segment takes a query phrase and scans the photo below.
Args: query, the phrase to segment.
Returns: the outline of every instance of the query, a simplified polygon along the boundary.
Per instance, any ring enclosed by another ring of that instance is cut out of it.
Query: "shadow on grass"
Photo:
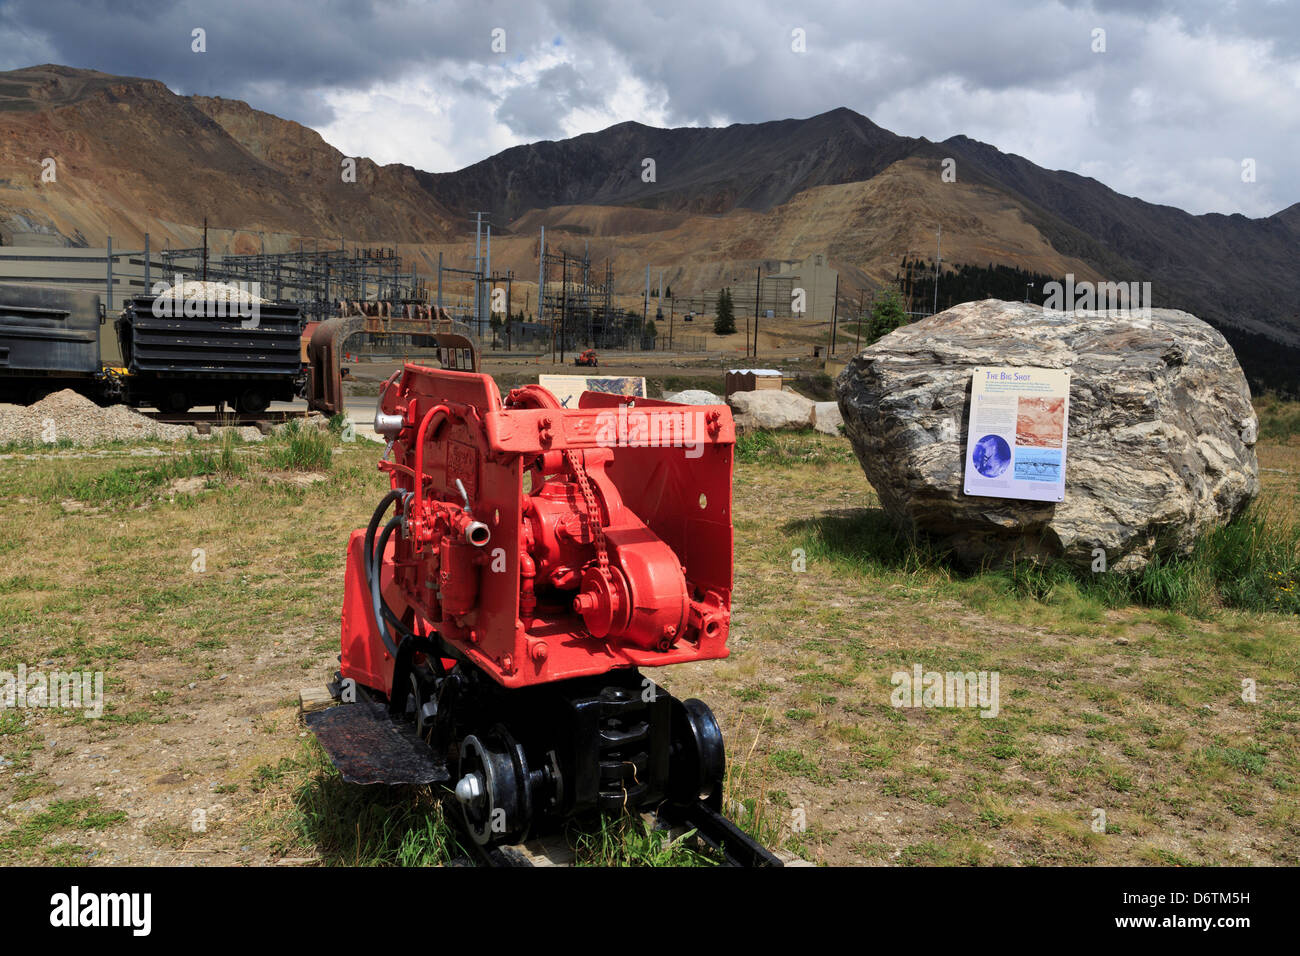
[[[925,535],[904,531],[879,508],[835,510],[810,518],[787,522],[781,529],[803,543],[809,561],[821,558],[857,574],[886,573],[931,574],[942,580],[979,581],[1015,597],[1048,602],[1068,592],[1108,607],[1135,605],[1173,610],[1200,617],[1225,607],[1257,612],[1300,613],[1300,524],[1265,501],[1257,501],[1231,522],[1208,531],[1197,540],[1190,554],[1154,558],[1143,569],[1130,573],[1096,573],[1061,562],[1021,561],[1001,568],[966,569]]]
[[[324,865],[355,866],[437,866],[466,855],[460,839],[433,787],[358,786],[346,783],[313,740],[298,767],[308,771],[292,791],[291,828],[299,842],[314,845]],[[283,765],[265,776],[275,775]]]
[[[953,573],[955,568],[948,555],[924,537],[903,529],[879,507],[831,510],[810,518],[792,520],[782,525],[782,532],[805,540],[808,559],[821,558],[863,572],[896,571],[906,573],[933,571],[947,575]]]

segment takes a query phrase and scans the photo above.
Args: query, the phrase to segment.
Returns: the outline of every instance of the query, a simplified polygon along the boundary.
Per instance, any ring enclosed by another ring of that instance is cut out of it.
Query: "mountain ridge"
[[[531,229],[558,209],[567,223],[589,222],[623,247],[621,267],[636,279],[636,261],[661,263],[682,282],[725,283],[730,273],[826,250],[849,283],[846,293],[888,281],[902,256],[934,248],[935,230],[942,225],[944,262],[999,263],[1041,272],[1069,268],[1111,282],[1151,281],[1157,306],[1181,307],[1216,324],[1253,363],[1271,360],[1270,341],[1300,350],[1300,277],[1292,263],[1300,245],[1300,202],[1267,217],[1191,213],[1119,193],[1093,178],[1050,169],[959,133],[940,142],[895,134],[846,106],[810,116],[728,126],[661,129],[631,120],[581,136],[514,146],[454,172],[430,173],[402,163],[381,165],[357,156],[355,184],[341,181],[342,153],[309,128],[226,97],[176,94],[159,81],[47,64],[0,74],[0,218],[45,229],[85,245],[107,234],[132,237],[148,230],[183,245],[196,245],[202,219],[243,230],[231,251],[249,251],[256,233],[388,240],[414,245],[426,263],[464,238],[471,210],[488,210],[503,249],[496,261],[526,276],[536,243],[522,235],[508,244],[514,222]],[[40,183],[41,158],[58,158],[58,187]],[[946,159],[956,160],[956,183],[942,177]]]

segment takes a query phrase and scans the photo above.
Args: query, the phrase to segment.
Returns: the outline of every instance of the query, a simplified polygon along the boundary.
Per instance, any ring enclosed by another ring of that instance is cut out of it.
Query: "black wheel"
[[[495,733],[468,736],[460,743],[458,779],[454,792],[463,812],[467,830],[477,843],[484,846],[501,843],[517,843],[523,839],[531,821],[531,797],[527,782],[529,778],[522,748],[499,729]]]
[[[410,676],[410,695],[408,699],[407,711],[415,720],[417,734],[422,740],[429,741],[434,728],[434,722],[437,712],[437,703],[433,696],[433,688],[431,683],[418,673],[413,671]]]
[[[688,805],[702,799],[715,809],[720,809],[725,769],[725,749],[722,736],[716,720],[709,707],[700,700],[692,698],[685,701],[673,701],[672,734],[669,789],[670,797],[678,805]]]
[[[270,401],[268,396],[261,389],[255,387],[245,390],[238,398],[238,408],[241,412],[252,413],[259,413],[264,411],[269,407]]]
[[[185,413],[192,407],[193,403],[184,391],[174,390],[162,394],[158,399],[158,406],[161,411],[176,414]]]

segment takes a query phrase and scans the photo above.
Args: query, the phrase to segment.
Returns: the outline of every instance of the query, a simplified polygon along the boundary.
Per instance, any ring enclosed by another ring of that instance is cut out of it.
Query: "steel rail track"
[[[210,434],[213,427],[256,427],[264,434],[270,433],[276,426],[304,418],[310,413],[305,410],[282,410],[258,412],[189,412],[179,413],[136,409],[139,413],[161,423],[194,426],[200,435]]]
[[[659,826],[684,833],[694,830],[694,837],[718,857],[720,866],[734,868],[785,867],[785,862],[718,811],[700,801],[688,807],[671,807],[667,804],[658,811],[643,814]],[[558,862],[528,845],[557,841],[558,834],[540,839],[531,838],[523,844],[489,847],[478,844],[463,826],[461,810],[453,795],[448,791],[442,795],[444,810],[449,822],[456,829],[459,844],[467,853],[466,860],[480,866],[495,868],[523,868],[539,866],[573,866],[572,860]]]
[[[726,867],[785,867],[785,862],[726,816],[709,800],[701,799],[690,805],[677,807],[667,800],[654,810],[641,814],[657,828],[661,827],[684,834],[693,830],[695,839],[719,857],[719,865]],[[518,868],[538,866],[572,866],[572,849],[560,839],[559,830],[529,837],[524,843],[504,846],[485,846],[477,842],[469,831],[460,805],[451,789],[442,784],[434,783],[435,795],[442,804],[445,817],[458,836],[457,843],[466,855],[452,861],[453,866],[467,863],[494,868]],[[337,675],[326,687],[331,698],[337,701],[340,696],[340,679]],[[371,702],[381,699],[367,689],[358,688],[358,697]],[[557,848],[565,859],[555,860]]]
[[[279,424],[292,420],[305,417],[310,413],[306,410],[280,410],[257,412],[243,412],[233,411],[215,412],[194,411],[179,413],[136,409],[140,414],[166,424],[190,424],[235,425]]]

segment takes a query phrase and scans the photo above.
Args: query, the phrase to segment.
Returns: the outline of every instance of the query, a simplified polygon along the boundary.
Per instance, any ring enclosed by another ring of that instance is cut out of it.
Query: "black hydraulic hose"
[[[367,589],[370,590],[371,581],[379,579],[383,550],[382,546],[376,555],[372,543],[368,537],[365,546],[366,552],[364,556]],[[399,617],[381,600],[378,607],[374,607],[372,599],[372,608],[378,621],[382,617],[393,629],[406,630]],[[378,514],[383,515],[381,510]],[[399,516],[396,520],[401,521]]]
[[[388,610],[383,601],[380,586],[380,575],[384,553],[389,539],[394,531],[401,525],[402,517],[398,515],[391,518],[377,540],[377,548],[373,562],[370,566],[368,575],[372,607],[381,639],[390,654],[396,658],[398,650],[397,645],[389,634],[388,625],[384,611]],[[407,631],[400,636],[404,638],[411,632]],[[399,624],[398,629],[405,631],[404,627]]]
[[[373,612],[382,642],[394,659],[394,692],[390,697],[390,708],[396,708],[398,681],[405,682],[411,668],[411,656],[417,652],[425,653],[440,676],[445,674],[438,645],[428,638],[419,636],[404,624],[383,599],[380,586],[383,558],[390,537],[402,524],[402,514],[397,514],[387,522],[382,532],[376,533],[385,513],[394,501],[400,501],[410,493],[393,489],[382,499],[371,518],[364,541],[364,569]],[[396,642],[389,630],[389,625],[398,633]]]
[[[372,609],[378,625],[381,638],[391,654],[396,654],[396,649],[385,625],[385,618],[394,623],[398,623],[396,617],[392,614],[378,597],[379,570],[382,565],[382,556],[376,561],[375,552],[375,538],[383,516],[394,501],[400,501],[406,493],[398,488],[388,492],[379,503],[369,522],[364,540],[363,568],[372,603]]]
[[[393,502],[401,499],[406,492],[399,489],[395,489],[388,492],[380,502],[372,516],[368,525],[364,541],[364,556],[366,564],[365,569],[369,578],[371,566],[374,562],[374,550],[375,538],[384,515]]]
[[[416,652],[424,653],[440,676],[445,676],[439,648],[432,640],[417,634],[400,621],[384,603],[380,589],[380,576],[379,571],[389,538],[401,526],[402,516],[396,515],[386,524],[377,541],[376,565],[370,579],[371,598],[381,638],[394,658],[394,667],[389,704],[390,713],[397,717],[404,712],[406,696],[398,688],[404,688],[412,669],[412,657]],[[388,633],[385,616],[393,621],[398,637],[396,646]]]

